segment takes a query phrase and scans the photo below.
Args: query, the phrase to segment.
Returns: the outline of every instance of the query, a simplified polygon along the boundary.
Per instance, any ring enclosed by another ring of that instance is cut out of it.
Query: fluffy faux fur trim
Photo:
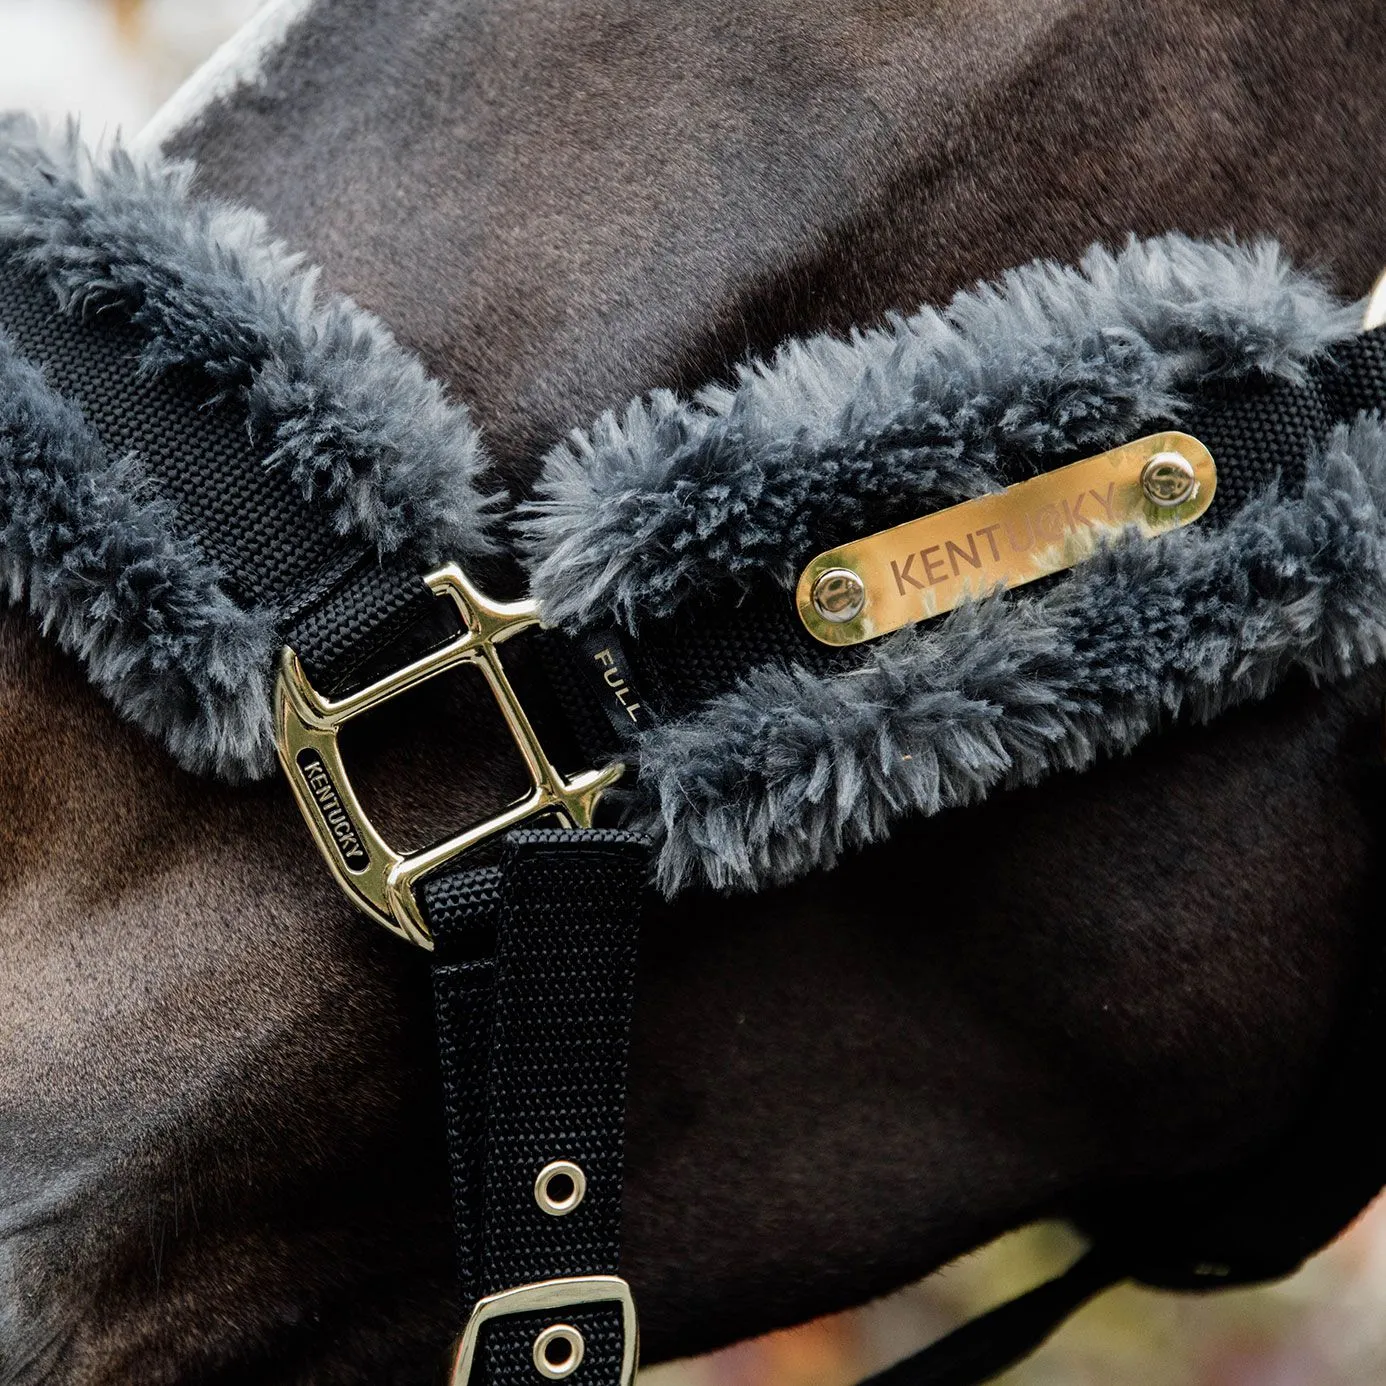
[[[252,424],[266,440],[267,466],[282,466],[338,533],[360,535],[386,554],[410,544],[425,562],[488,552],[487,515],[496,502],[478,489],[486,458],[466,410],[449,402],[415,357],[400,348],[380,321],[345,299],[319,297],[316,273],[269,236],[263,217],[246,209],[193,195],[193,166],[133,155],[117,146],[100,155],[85,148],[73,127],[59,135],[23,117],[0,121],[0,243],[19,248],[26,262],[46,276],[63,311],[82,312],[120,300],[149,335],[142,363],[151,372],[186,363],[204,370],[225,389],[244,392]]]
[[[245,404],[269,467],[287,470],[304,499],[337,534],[359,536],[384,555],[407,547],[421,563],[491,551],[487,522],[496,501],[480,489],[486,458],[466,410],[455,405],[377,320],[345,299],[320,297],[314,272],[270,237],[261,216],[194,195],[192,166],[85,149],[74,127],[57,134],[24,117],[0,118],[0,247],[43,275],[55,295],[55,310],[82,315],[119,302],[146,333],[141,365],[150,374],[189,364]],[[22,600],[77,655],[120,710],[160,740],[186,768],[235,779],[266,774],[274,763],[269,692],[277,613],[238,606],[197,544],[178,536],[177,519],[135,457],[110,458],[77,407],[53,394],[6,340],[0,342],[0,573],[10,600]]]
[[[131,720],[162,741],[184,765],[234,778],[271,761],[269,681],[276,645],[274,613],[242,610],[222,590],[220,576],[191,541],[177,537],[177,520],[170,507],[155,497],[134,457],[112,458],[76,407],[49,390],[39,371],[15,354],[8,340],[0,333],[0,587],[11,602],[25,601],[45,629],[84,661],[91,678]]]
[[[1172,236],[1087,255],[1078,270],[1040,263],[876,331],[796,343],[688,403],[660,393],[555,449],[523,522],[538,596],[548,621],[577,628],[614,617],[633,630],[713,586],[789,583],[817,547],[1000,486],[1017,465],[1108,446],[1182,413],[1199,388],[1249,375],[1301,378],[1307,361],[1355,330],[1356,320],[1314,277],[1292,270],[1274,245],[1203,244]],[[1203,717],[1265,691],[1293,667],[1320,678],[1347,673],[1386,655],[1386,431],[1376,417],[1337,430],[1310,462],[1302,495],[1263,494],[1217,527],[1195,527],[1153,543],[1120,542],[1047,588],[982,602],[863,650],[854,672],[824,679],[783,663],[764,666],[683,720],[642,734],[633,816],[658,838],[661,886],[749,887],[790,878],[882,836],[901,814],[939,810],[1133,744],[1173,713]],[[193,197],[190,168],[84,151],[76,137],[0,119],[0,239],[46,277],[62,310],[76,313],[119,300],[147,332],[146,370],[188,362],[246,401],[271,465],[285,468],[326,523],[389,552],[406,546],[423,561],[488,549],[482,451],[470,422],[375,320],[343,300],[318,300],[314,280],[250,212]],[[96,684],[188,766],[232,777],[261,772],[271,760],[269,692],[276,614],[239,606],[131,457],[110,457],[84,418],[0,337],[0,583],[86,662]]]
[[[1172,235],[1088,252],[1077,269],[1040,262],[875,331],[788,344],[769,362],[744,367],[735,388],[710,388],[688,402],[662,392],[605,417],[552,452],[524,522],[536,592],[549,621],[577,628],[614,617],[638,635],[642,620],[666,617],[691,598],[769,580],[789,589],[809,556],[834,543],[999,487],[1015,464],[1108,447],[1180,416],[1207,385],[1254,375],[1302,381],[1307,361],[1357,330],[1359,310],[1338,304],[1321,280],[1292,268],[1274,243],[1204,243]],[[1334,436],[1298,498],[1266,494],[1218,530],[1194,529],[1152,544],[1119,544],[1045,591],[984,602],[864,650],[862,666],[837,678],[771,663],[685,720],[644,733],[638,747],[643,795],[633,810],[660,843],[659,884],[671,894],[691,882],[736,889],[789,879],[882,836],[904,812],[932,813],[1134,744],[1168,714],[1203,716],[1269,688],[1292,666],[1326,677],[1382,657],[1386,571],[1381,426],[1366,422]]]
[[[649,732],[640,744],[642,771],[653,794],[645,826],[660,839],[659,882],[669,894],[691,881],[744,889],[831,864],[843,850],[882,838],[901,814],[930,813],[979,800],[998,785],[1034,781],[1056,768],[1082,768],[1103,752],[1126,751],[1168,716],[1183,713],[1202,719],[1267,691],[1296,667],[1318,679],[1345,676],[1386,656],[1386,431],[1377,415],[1340,428],[1310,465],[1303,496],[1292,501],[1272,492],[1250,502],[1220,531],[1185,530],[1153,543],[1126,541],[1100,554],[1044,594],[981,602],[881,643],[860,670],[824,680],[797,668],[764,667],[691,719]]]
[[[844,341],[827,335],[788,344],[768,363],[744,367],[736,389],[708,388],[688,403],[662,391],[604,418],[550,454],[525,523],[534,590],[550,622],[576,627],[614,615],[633,631],[643,616],[665,616],[694,595],[768,573],[790,588],[804,560],[829,544],[997,487],[1001,458],[1020,454],[1038,461],[1080,449],[1098,450],[1132,437],[1150,420],[1178,418],[1190,386],[1257,373],[1298,379],[1308,358],[1357,329],[1358,317],[1338,304],[1318,279],[1291,268],[1274,242],[1209,244],[1173,235],[1130,243],[1119,254],[1093,247],[1077,269],[1042,262],[1009,272],[998,283],[960,294],[941,312],[929,308]]]

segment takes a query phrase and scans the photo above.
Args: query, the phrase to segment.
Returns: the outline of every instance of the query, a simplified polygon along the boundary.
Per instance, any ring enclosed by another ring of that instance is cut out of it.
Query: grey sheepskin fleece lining
[[[804,560],[826,546],[894,523],[999,487],[999,459],[1006,453],[1042,458],[1108,447],[1136,436],[1148,420],[1177,418],[1192,387],[1259,373],[1299,381],[1307,359],[1356,330],[1360,317],[1336,303],[1320,280],[1292,269],[1275,243],[1217,244],[1173,235],[1131,243],[1117,255],[1095,246],[1077,268],[1037,262],[959,296],[942,312],[930,308],[844,340],[825,335],[783,346],[772,362],[743,367],[737,389],[712,388],[685,402],[662,390],[611,415],[549,454],[525,523],[534,592],[550,621],[572,627],[615,616],[635,632],[642,616],[666,616],[693,595],[769,572],[791,589]]]
[[[273,618],[267,611],[242,611],[221,589],[218,572],[208,564],[193,541],[177,537],[173,508],[153,496],[135,458],[111,458],[78,409],[49,390],[37,369],[18,357],[0,332],[0,584],[10,603],[25,600],[44,628],[83,661],[93,682],[126,716],[165,743],[180,763],[237,777],[244,762],[272,759],[269,670],[277,649]]]
[[[793,667],[763,667],[689,720],[651,731],[641,740],[641,765],[653,788],[643,823],[660,841],[658,881],[670,895],[692,881],[742,889],[785,880],[833,863],[844,850],[882,839],[899,816],[975,803],[997,786],[1036,781],[1057,768],[1082,769],[1101,753],[1126,751],[1175,713],[1202,718],[1269,691],[1293,668],[1319,679],[1347,676],[1386,656],[1386,430],[1374,414],[1340,428],[1310,466],[1303,497],[1288,501],[1272,491],[1248,503],[1221,532],[1181,531],[1153,543],[1126,540],[1101,553],[1044,595],[986,600],[882,642],[859,671],[823,680]]]
[[[1205,243],[1174,235],[1089,253],[1076,268],[1034,263],[933,309],[849,337],[800,341],[688,401],[658,392],[557,445],[517,522],[545,620],[575,631],[616,621],[634,634],[706,592],[789,586],[818,548],[1003,486],[1016,467],[1108,447],[1179,417],[1210,382],[1304,377],[1307,363],[1356,330],[1358,315],[1269,244]],[[931,813],[1128,748],[1175,714],[1200,718],[1265,692],[1295,668],[1321,679],[1346,675],[1386,656],[1386,429],[1366,414],[1322,440],[1299,495],[1271,487],[1218,528],[1196,526],[1151,543],[1122,539],[1056,583],[987,599],[864,648],[852,671],[825,678],[787,661],[747,670],[739,687],[641,735],[628,816],[657,839],[660,887],[750,888],[791,879],[885,835],[903,813]],[[313,273],[271,239],[258,215],[194,196],[190,167],[86,151],[75,137],[0,118],[0,245],[46,277],[58,312],[123,305],[146,334],[145,371],[189,363],[246,405],[270,467],[284,469],[325,526],[426,562],[490,551],[487,459],[469,418],[374,319],[344,300],[319,297]],[[270,686],[277,613],[242,608],[132,456],[111,456],[83,416],[0,334],[0,581],[71,651],[113,702],[189,767],[232,778],[263,773],[270,762]]]
[[[736,389],[712,388],[685,402],[664,391],[608,416],[552,451],[524,522],[535,590],[549,619],[576,628],[613,616],[632,632],[697,596],[769,579],[790,590],[805,560],[825,546],[999,487],[1001,458],[1021,451],[1037,458],[1109,447],[1183,414],[1195,389],[1255,375],[1302,381],[1307,360],[1357,331],[1361,308],[1338,304],[1318,278],[1293,269],[1275,244],[1207,243],[1172,234],[1111,252],[1095,246],[1076,269],[1037,262],[929,310],[845,340],[824,336],[784,346],[772,361],[744,367]],[[1122,541],[1045,591],[995,597],[866,648],[860,668],[826,679],[786,664],[765,666],[685,720],[646,731],[638,748],[643,791],[633,815],[659,842],[658,883],[670,895],[692,883],[748,890],[833,864],[843,851],[884,838],[898,817],[972,803],[994,790],[1128,749],[1173,714],[1202,718],[1267,691],[1292,668],[1322,679],[1349,674],[1386,653],[1386,447],[1379,422],[1365,417],[1310,460],[1303,496],[1262,495],[1221,530],[1191,529],[1153,543]]]
[[[190,364],[244,403],[269,467],[286,471],[305,501],[337,534],[361,536],[385,556],[407,546],[423,564],[492,551],[487,525],[498,500],[480,489],[487,460],[470,418],[372,316],[344,299],[320,296],[315,273],[271,237],[258,213],[193,195],[193,167],[134,157],[117,146],[99,155],[85,148],[73,127],[57,133],[24,117],[0,117],[0,247],[47,278],[58,311],[84,315],[118,302],[145,334],[141,368],[151,374]],[[273,613],[241,611],[225,592],[221,575],[192,542],[173,538],[173,511],[155,497],[136,456],[109,459],[76,407],[56,397],[5,343],[0,345],[5,392],[0,402],[0,558],[10,601],[26,600],[47,629],[78,655],[119,709],[165,744],[185,767],[237,779],[266,773],[274,763],[270,731]]]

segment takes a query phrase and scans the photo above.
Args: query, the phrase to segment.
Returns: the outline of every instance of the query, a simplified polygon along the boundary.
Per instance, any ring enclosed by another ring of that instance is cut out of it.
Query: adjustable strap
[[[625,1386],[637,1355],[633,1305],[619,1273],[625,1084],[641,898],[648,870],[648,844],[624,830],[575,831],[518,830],[507,837],[499,863],[456,871],[424,886],[424,900],[435,943],[433,977],[460,1280],[465,1298],[477,1304],[455,1361],[452,1386],[563,1379],[578,1372],[590,1386]],[[1126,1270],[1097,1247],[1061,1276],[965,1325],[864,1386],[970,1386],[989,1380],[1034,1350],[1079,1307],[1126,1275]]]
[[[625,1086],[641,901],[649,868],[648,845],[639,836],[618,830],[519,830],[505,840],[499,864],[462,869],[425,887],[426,909],[435,940],[434,986],[461,1285],[475,1306],[454,1367],[454,1385],[564,1379],[578,1370],[589,1386],[621,1386],[632,1374],[637,1349],[633,1304],[619,1273]]]

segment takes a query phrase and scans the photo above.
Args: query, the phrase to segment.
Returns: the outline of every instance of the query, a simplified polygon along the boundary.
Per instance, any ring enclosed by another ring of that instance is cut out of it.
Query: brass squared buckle
[[[457,565],[449,564],[423,579],[435,595],[453,599],[465,628],[454,640],[357,692],[334,701],[314,690],[296,653],[288,647],[282,652],[275,694],[276,742],[280,759],[302,813],[340,886],[360,909],[393,932],[428,950],[434,945],[416,898],[419,879],[481,842],[544,812],[553,813],[571,827],[590,827],[599,797],[625,770],[620,763],[567,778],[550,761],[504,669],[498,646],[541,621],[535,602],[493,602],[476,589]],[[530,775],[533,788],[508,809],[428,849],[407,855],[389,847],[364,812],[344,768],[338,736],[345,723],[462,663],[477,665],[487,680]]]
[[[619,1304],[622,1318],[622,1355],[619,1386],[632,1386],[637,1371],[639,1346],[637,1313],[629,1284],[623,1279],[609,1274],[548,1280],[508,1289],[479,1300],[473,1309],[455,1353],[450,1386],[469,1386],[484,1326],[496,1320],[522,1314],[556,1314],[562,1311],[607,1303]],[[539,1375],[557,1380],[574,1373],[582,1360],[581,1335],[567,1324],[556,1324],[540,1330],[535,1342],[534,1356]],[[546,1335],[556,1330],[576,1340],[577,1352],[556,1368],[545,1368],[540,1348]]]

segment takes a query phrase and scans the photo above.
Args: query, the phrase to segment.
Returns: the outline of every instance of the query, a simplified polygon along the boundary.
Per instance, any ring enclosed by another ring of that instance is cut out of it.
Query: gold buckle
[[[620,1277],[599,1275],[556,1279],[515,1287],[483,1298],[475,1305],[456,1350],[450,1386],[469,1386],[482,1328],[494,1319],[528,1313],[551,1312],[611,1302],[620,1304],[622,1316],[622,1356],[620,1386],[633,1386],[638,1360],[638,1322],[633,1297],[628,1283]],[[557,1379],[575,1369],[581,1359],[579,1354],[572,1368],[543,1374]],[[576,1332],[567,1325],[555,1325],[576,1336]],[[549,1329],[541,1329],[537,1338],[542,1338]]]
[[[544,812],[553,812],[571,827],[590,827],[600,795],[624,773],[620,763],[567,778],[549,760],[507,676],[497,647],[540,622],[535,602],[495,603],[476,590],[458,566],[449,564],[423,579],[434,594],[453,599],[466,629],[454,640],[352,695],[333,701],[314,690],[296,653],[284,648],[275,691],[276,741],[280,759],[302,813],[338,883],[355,905],[387,928],[427,950],[434,945],[415,896],[418,880],[477,844]],[[505,811],[430,848],[411,854],[400,853],[386,843],[363,811],[347,775],[339,749],[339,732],[347,722],[460,664],[477,664],[487,681],[528,770],[533,788]]]

